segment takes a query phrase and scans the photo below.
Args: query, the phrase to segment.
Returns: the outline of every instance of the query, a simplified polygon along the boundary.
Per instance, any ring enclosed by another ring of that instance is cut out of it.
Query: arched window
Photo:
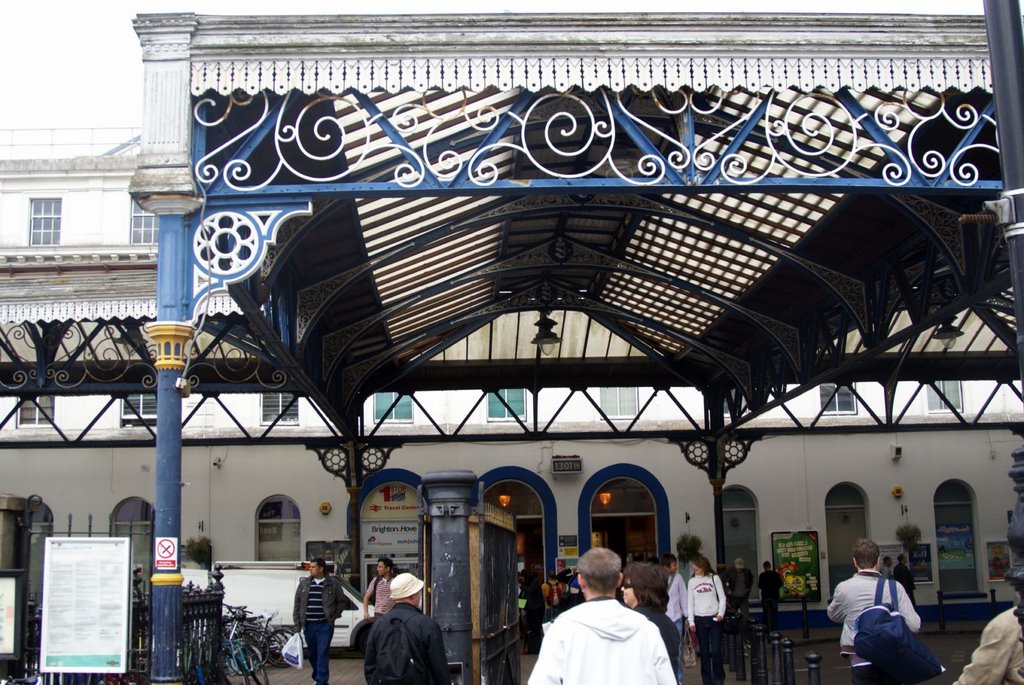
[[[976,591],[978,587],[974,547],[973,498],[966,486],[962,482],[950,480],[943,483],[937,488],[934,497],[934,513],[936,529],[936,556],[938,564],[939,589],[946,592]]]
[[[112,515],[112,535],[116,537],[128,537],[131,542],[131,554],[133,568],[141,568],[141,575],[144,582],[148,582],[152,572],[151,560],[153,545],[152,533],[153,529],[154,509],[145,499],[133,497],[124,500],[116,506]]]
[[[284,561],[301,559],[300,512],[294,501],[286,496],[277,495],[268,498],[260,504],[257,513],[257,534],[256,561]]]
[[[757,514],[755,498],[747,489],[737,486],[731,486],[724,489],[722,494],[723,500],[725,559],[719,560],[730,567],[736,557],[743,557],[746,567],[757,573],[760,566],[757,547]]]
[[[656,530],[657,518],[653,497],[646,486],[635,478],[623,477],[607,481],[595,492],[591,502],[591,547],[602,546],[618,552],[625,560],[646,559],[658,555]]]
[[[28,591],[30,598],[34,598],[41,592],[43,557],[43,551],[45,547],[45,540],[53,534],[53,515],[51,509],[44,503],[40,502],[32,511],[28,577]]]
[[[867,536],[866,523],[866,509],[864,497],[861,491],[853,485],[845,483],[834,486],[827,494],[825,500],[827,550],[829,578],[829,597],[833,594],[838,583],[850,577],[853,573],[852,560],[852,550],[856,540]]]

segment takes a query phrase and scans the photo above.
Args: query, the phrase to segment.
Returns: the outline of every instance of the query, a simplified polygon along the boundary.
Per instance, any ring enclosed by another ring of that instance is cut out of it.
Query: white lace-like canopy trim
[[[654,58],[574,57],[554,58],[515,58],[483,57],[475,58],[428,59],[424,58],[194,62],[192,66],[192,90],[197,96],[211,89],[226,95],[238,89],[251,93],[268,90],[283,94],[293,89],[308,93],[324,90],[337,94],[351,88],[363,92],[382,90],[393,93],[408,89],[423,92],[435,89],[446,91],[468,90],[478,92],[493,88],[505,91],[519,89],[535,92],[548,88],[564,91],[579,87],[590,92],[603,87],[618,91],[633,87],[646,91],[658,86],[674,91],[687,87],[700,92],[715,86],[725,90],[743,89],[753,91],[794,89],[808,91],[821,87],[834,91],[846,87],[860,92],[872,87],[887,91],[901,90],[969,91],[975,88],[990,89],[990,68],[986,59],[910,59]]]
[[[25,321],[78,321],[122,319],[155,319],[157,310],[155,298],[129,298],[113,295],[110,299],[84,300],[72,299],[24,302],[10,302],[0,303],[0,323],[17,323]],[[229,295],[212,297],[209,310],[211,314],[221,314],[236,313],[241,311]]]

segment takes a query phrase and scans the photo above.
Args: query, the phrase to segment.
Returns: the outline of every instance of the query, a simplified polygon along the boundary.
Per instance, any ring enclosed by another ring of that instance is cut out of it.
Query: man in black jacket
[[[417,680],[425,685],[449,685],[450,679],[442,633],[438,624],[433,618],[424,615],[419,608],[423,581],[408,573],[402,573],[391,580],[391,599],[395,601],[392,609],[380,620],[374,622],[368,637],[364,659],[364,672],[367,683],[373,685],[378,683],[378,665],[392,661],[386,651],[389,644],[393,646],[403,642],[393,640],[385,641],[388,632],[397,628],[393,622],[403,622],[410,640],[411,657],[419,676]]]
[[[763,570],[758,579],[758,585],[763,611],[765,624],[769,631],[778,630],[778,611],[779,593],[783,585],[783,581],[777,572],[772,569],[771,561],[764,561]]]
[[[341,615],[343,605],[346,601],[340,580],[336,576],[326,574],[324,558],[315,558],[308,563],[309,576],[301,579],[296,590],[293,612],[293,622],[297,630],[303,630],[306,642],[306,653],[311,665],[315,685],[329,685],[329,649],[333,637],[335,620]]]
[[[912,604],[916,609],[916,603],[914,595],[914,590],[916,586],[912,573],[906,563],[906,555],[902,553],[897,556],[897,563],[893,570],[892,578],[903,586]]]

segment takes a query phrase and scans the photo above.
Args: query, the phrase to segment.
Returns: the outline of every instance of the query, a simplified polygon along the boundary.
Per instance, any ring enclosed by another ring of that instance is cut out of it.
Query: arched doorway
[[[936,531],[936,555],[938,566],[939,589],[945,592],[974,591],[978,590],[973,518],[973,497],[967,487],[959,481],[950,480],[941,484],[936,490],[933,501]]]
[[[627,561],[646,559],[658,556],[656,527],[657,519],[653,497],[647,487],[638,480],[626,476],[609,480],[602,484],[592,496],[590,504],[591,526],[590,547],[602,546],[616,551]]]
[[[747,568],[753,569],[756,574],[760,566],[757,545],[757,511],[756,502],[751,492],[745,488],[731,485],[723,490],[724,537],[725,559],[718,560],[729,567],[737,557],[743,557]]]
[[[538,578],[543,581],[542,573],[546,573],[545,555],[543,509],[541,498],[528,484],[515,480],[504,480],[493,483],[484,491],[484,502],[498,507],[515,516],[516,526],[516,551],[519,569],[525,569],[537,574]]]
[[[131,542],[131,559],[133,568],[141,568],[143,581],[148,583],[153,570],[151,562],[153,545],[152,533],[153,529],[154,509],[150,503],[140,497],[132,497],[124,500],[116,506],[112,514],[111,536],[128,537]]]
[[[281,494],[265,499],[258,508],[256,525],[257,529],[256,554],[256,561],[290,561],[303,558],[301,547],[301,517],[298,505],[290,498]]]
[[[861,490],[850,484],[844,483],[834,486],[827,494],[825,500],[827,545],[829,580],[829,597],[833,594],[838,583],[850,577],[853,572],[852,561],[852,549],[857,539],[867,537],[865,500]]]

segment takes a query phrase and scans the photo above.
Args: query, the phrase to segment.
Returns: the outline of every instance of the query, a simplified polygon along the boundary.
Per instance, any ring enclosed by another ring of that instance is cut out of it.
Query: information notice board
[[[52,538],[46,538],[44,565],[40,667],[41,672],[68,673],[124,673],[127,668],[127,648],[130,611],[130,540],[126,538]]]
[[[780,592],[780,601],[799,601],[804,598],[811,602],[820,602],[821,598],[818,535],[816,531],[804,531],[788,532],[772,532],[771,539],[774,567],[783,580],[783,586]]]

